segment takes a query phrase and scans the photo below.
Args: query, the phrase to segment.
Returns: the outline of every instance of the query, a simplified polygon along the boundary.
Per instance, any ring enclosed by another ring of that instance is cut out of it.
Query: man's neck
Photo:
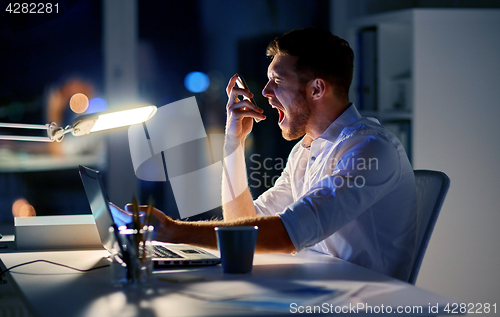
[[[328,128],[351,104],[347,101],[328,103],[324,103],[316,105],[313,115],[310,120],[308,130],[305,135],[313,140],[317,138],[323,134]]]

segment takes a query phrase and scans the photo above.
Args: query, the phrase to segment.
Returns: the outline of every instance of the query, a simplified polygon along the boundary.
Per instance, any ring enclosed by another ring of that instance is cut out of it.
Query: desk
[[[104,268],[86,273],[82,273],[45,263],[36,263],[14,269],[11,276],[21,290],[35,316],[142,316],[214,316],[291,315],[292,302],[287,303],[287,311],[261,311],[236,305],[230,306],[231,301],[216,301],[221,294],[217,289],[236,294],[244,293],[246,284],[251,289],[256,287],[275,288],[282,284],[292,286],[299,282],[306,282],[333,288],[356,290],[331,300],[326,299],[315,306],[320,306],[324,303],[333,302],[340,308],[361,303],[372,306],[374,310],[390,306],[395,311],[398,306],[410,309],[421,307],[423,313],[403,313],[404,316],[429,316],[429,306],[439,305],[441,311],[451,300],[341,260],[306,250],[295,256],[289,255],[255,255],[253,273],[243,275],[223,274],[220,265],[209,267],[156,271],[150,283],[142,286],[121,288],[113,286],[110,280],[110,268]],[[37,259],[45,259],[84,269],[103,263],[103,258],[108,254],[103,249],[82,251],[33,252],[20,252],[0,253],[0,258],[6,267]],[[187,283],[175,283],[161,280],[165,277],[181,273],[194,275],[204,280]],[[301,308],[297,306],[293,308],[297,315]],[[363,316],[359,311],[352,315]]]

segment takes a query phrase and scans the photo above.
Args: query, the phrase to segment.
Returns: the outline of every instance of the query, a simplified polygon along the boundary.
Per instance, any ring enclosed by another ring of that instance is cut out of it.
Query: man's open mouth
[[[281,124],[283,121],[285,117],[285,114],[283,110],[276,106],[271,104],[272,107],[278,110],[279,115],[279,119],[278,124]]]

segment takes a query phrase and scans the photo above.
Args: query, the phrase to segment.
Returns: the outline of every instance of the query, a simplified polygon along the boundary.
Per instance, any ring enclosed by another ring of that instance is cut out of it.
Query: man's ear
[[[322,98],[325,95],[327,83],[324,80],[320,78],[316,78],[310,82],[309,91],[310,91],[310,95],[313,100],[318,100]]]

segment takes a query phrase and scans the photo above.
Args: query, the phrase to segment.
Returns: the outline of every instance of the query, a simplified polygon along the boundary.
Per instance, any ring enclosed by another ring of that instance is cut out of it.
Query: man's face
[[[261,93],[268,99],[270,105],[278,110],[279,114],[279,120],[278,124],[281,128],[283,137],[288,140],[293,140],[302,137],[307,131],[307,127],[311,113],[311,108],[306,99],[305,85],[300,83],[299,76],[294,69],[297,61],[297,57],[293,56],[276,55],[272,61],[268,68],[268,82]]]

